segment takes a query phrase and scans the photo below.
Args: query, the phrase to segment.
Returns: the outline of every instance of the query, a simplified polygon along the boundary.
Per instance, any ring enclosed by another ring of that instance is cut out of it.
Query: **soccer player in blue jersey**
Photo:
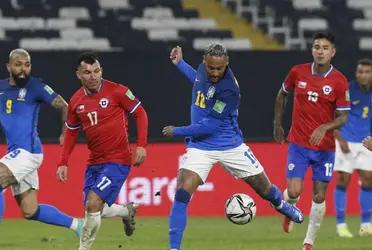
[[[163,127],[163,134],[168,137],[177,136],[185,137],[188,152],[181,157],[177,181],[177,188],[173,205],[170,215],[169,228],[169,239],[170,249],[180,249],[183,233],[186,226],[187,214],[186,210],[191,197],[197,188],[205,182],[213,164],[218,163],[231,174],[237,178],[241,179],[251,186],[261,197],[269,201],[276,210],[298,223],[303,222],[303,216],[300,210],[282,200],[281,191],[269,181],[262,166],[248,146],[244,144],[243,137],[237,121],[240,98],[240,92],[238,83],[232,71],[228,65],[229,59],[226,48],[220,44],[211,44],[204,53],[203,61],[196,70],[184,61],[181,48],[177,46],[170,52],[170,58],[179,70],[184,73],[192,85],[191,125],[176,127],[170,126]]]
[[[55,92],[41,80],[30,75],[31,71],[31,58],[28,52],[23,49],[15,49],[10,52],[7,67],[9,74],[9,78],[0,81],[0,122],[7,141],[8,151],[6,155],[0,159],[0,192],[6,187],[11,186],[13,194],[18,205],[22,212],[24,218],[73,229],[79,236],[83,221],[74,218],[63,213],[53,206],[46,204],[38,204],[37,197],[37,191],[39,187],[38,175],[37,170],[41,165],[43,160],[42,145],[37,130],[38,116],[40,104],[46,103],[61,111],[63,120],[65,119],[67,111],[67,104],[63,98]],[[60,138],[60,142],[62,141],[64,132],[62,131]]]
[[[347,123],[337,131],[335,131],[336,139],[336,157],[334,170],[338,172],[337,184],[334,195],[337,223],[337,232],[339,236],[349,238],[354,237],[348,229],[345,219],[346,195],[346,190],[352,174],[354,170],[358,171],[361,183],[359,196],[359,200],[361,209],[361,224],[359,234],[361,236],[372,235],[371,215],[372,209],[372,152],[367,150],[362,144],[363,139],[370,135],[370,128],[372,120],[371,108],[372,88],[372,60],[368,59],[362,59],[357,63],[356,74],[356,80],[350,81],[349,86],[351,105],[351,109]]]

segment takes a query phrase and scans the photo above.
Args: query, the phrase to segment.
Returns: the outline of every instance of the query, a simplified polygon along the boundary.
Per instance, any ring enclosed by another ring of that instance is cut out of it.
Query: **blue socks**
[[[361,209],[361,223],[369,223],[371,222],[372,204],[372,188],[361,187],[359,198]]]
[[[169,241],[170,249],[180,249],[180,247],[187,220],[187,206],[190,200],[191,196],[188,192],[183,189],[178,189],[175,195],[175,199],[171,211],[169,219]]]
[[[337,224],[345,223],[345,216],[346,198],[346,187],[342,186],[336,186],[336,188],[334,192],[334,200],[336,212],[336,218]]]
[[[271,188],[269,192],[265,198],[265,199],[269,201],[276,207],[280,206],[282,201],[282,195],[280,190],[276,186],[272,184]]]
[[[34,215],[30,218],[30,220],[34,220],[49,224],[70,228],[71,224],[72,224],[73,218],[72,217],[65,214],[60,211],[55,207],[50,205],[44,204],[40,204],[37,210]]]
[[[2,221],[4,213],[5,208],[5,204],[4,195],[2,191],[0,191],[0,222]]]

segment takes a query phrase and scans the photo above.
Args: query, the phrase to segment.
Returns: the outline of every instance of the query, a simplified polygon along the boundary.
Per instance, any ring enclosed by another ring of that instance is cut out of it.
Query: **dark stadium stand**
[[[230,31],[218,29],[216,23],[213,19],[207,19],[199,18],[197,10],[184,10],[180,1],[168,0],[78,0],[74,1],[62,0],[22,0],[10,1],[6,0],[0,3],[2,15],[0,19],[0,44],[2,48],[12,47],[16,44],[30,50],[48,51],[59,50],[85,50],[90,49],[102,51],[120,51],[124,49],[136,48],[150,44],[171,44],[177,42],[187,46],[192,46],[194,39],[201,38],[229,39],[233,37]]]
[[[345,48],[354,47],[358,47],[362,50],[372,49],[372,1],[364,0],[283,0],[279,1],[273,0],[221,0],[221,2],[234,10],[237,14],[246,18],[255,26],[266,32],[270,36],[279,40],[289,49],[304,49],[308,47],[310,43],[312,34],[317,31],[331,30],[338,38],[338,47]]]

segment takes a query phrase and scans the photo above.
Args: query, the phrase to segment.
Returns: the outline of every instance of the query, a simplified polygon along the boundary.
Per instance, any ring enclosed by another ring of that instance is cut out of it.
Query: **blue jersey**
[[[191,125],[182,127],[176,127],[173,132],[175,136],[186,136],[187,148],[196,148],[204,150],[225,150],[237,147],[243,143],[243,136],[238,124],[238,110],[240,102],[240,90],[237,82],[231,69],[227,68],[223,78],[217,83],[213,83],[209,82],[204,64],[200,64],[197,71],[196,71],[183,60],[178,63],[177,67],[184,73],[193,84],[191,110]]]
[[[342,136],[346,141],[353,142],[361,142],[366,137],[371,134],[372,115],[371,111],[372,95],[372,90],[365,92],[361,90],[359,84],[354,80],[349,83],[350,99],[351,105],[351,109],[348,116],[348,120],[344,126],[340,130]]]
[[[0,122],[7,141],[8,151],[11,151],[17,148],[21,148],[33,153],[42,153],[42,146],[37,129],[39,108],[42,102],[51,103],[57,95],[48,85],[45,85],[39,78],[30,77],[25,86],[22,88],[10,85],[9,79],[0,80]]]

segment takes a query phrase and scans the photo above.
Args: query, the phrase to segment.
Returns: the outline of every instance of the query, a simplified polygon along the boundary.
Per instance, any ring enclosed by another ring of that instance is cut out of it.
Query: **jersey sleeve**
[[[132,114],[141,104],[141,103],[133,94],[130,89],[122,85],[118,85],[118,89],[115,92],[115,97],[121,107],[129,113]]]
[[[293,90],[295,85],[295,80],[296,74],[295,69],[296,68],[292,67],[285,79],[282,85],[282,87],[283,91],[287,93]]]
[[[55,98],[55,97],[59,95],[48,85],[42,82],[41,83],[37,85],[38,99],[42,102],[44,102],[50,104]]]
[[[79,129],[81,124],[80,125],[80,120],[76,113],[74,109],[75,109],[75,105],[72,104],[70,100],[70,102],[68,106],[68,110],[66,119],[65,123],[66,127],[70,130],[75,130]]]
[[[342,78],[340,82],[337,86],[336,92],[336,109],[339,110],[350,110],[350,98],[349,87],[346,79],[344,78]]]

